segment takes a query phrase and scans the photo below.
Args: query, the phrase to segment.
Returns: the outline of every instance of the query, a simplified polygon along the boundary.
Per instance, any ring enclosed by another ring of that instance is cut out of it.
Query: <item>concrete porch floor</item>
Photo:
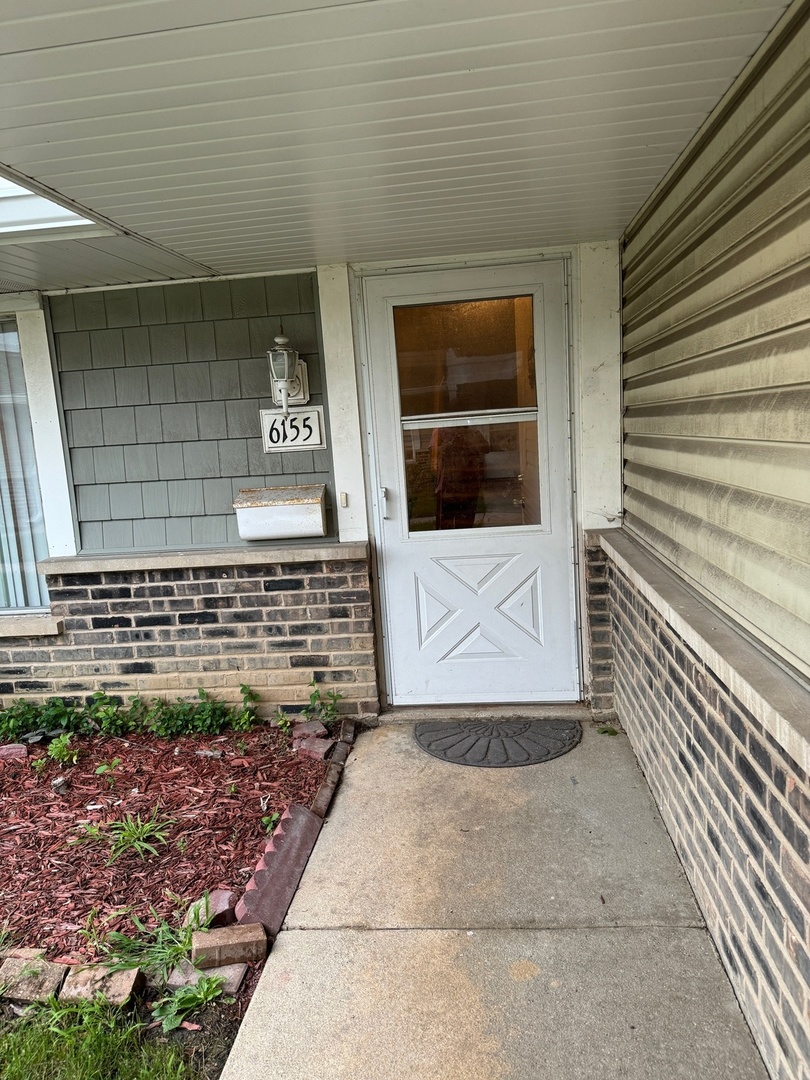
[[[477,769],[441,763],[416,747],[409,722],[382,726],[359,737],[340,791],[246,1015],[221,1080],[572,1080],[582,1078],[764,1080],[767,1076],[625,735],[601,736],[585,721],[583,743],[571,753],[542,765],[511,769]]]

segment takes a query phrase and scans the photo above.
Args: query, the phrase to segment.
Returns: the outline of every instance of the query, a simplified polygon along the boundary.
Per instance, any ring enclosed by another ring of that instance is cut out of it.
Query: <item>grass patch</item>
[[[46,1077],[50,1080],[198,1080],[202,1075],[187,1062],[179,1048],[144,1040],[142,1023],[102,1000],[64,1005],[52,999],[48,1004],[30,1008],[22,1018],[15,1020],[0,1020],[0,1080],[35,1080]]]

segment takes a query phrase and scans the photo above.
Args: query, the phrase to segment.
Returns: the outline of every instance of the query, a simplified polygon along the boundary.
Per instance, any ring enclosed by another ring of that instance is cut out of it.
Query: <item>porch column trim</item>
[[[579,244],[578,376],[574,409],[578,414],[577,437],[579,457],[578,466],[578,496],[581,527],[586,531],[616,527],[622,523],[622,420],[621,375],[620,263],[618,243],[613,241]]]
[[[368,540],[368,530],[359,403],[355,359],[348,266],[343,264],[317,266],[318,289],[323,347],[323,358],[327,387],[327,405],[330,425],[336,496],[336,510],[339,538],[341,542]]]

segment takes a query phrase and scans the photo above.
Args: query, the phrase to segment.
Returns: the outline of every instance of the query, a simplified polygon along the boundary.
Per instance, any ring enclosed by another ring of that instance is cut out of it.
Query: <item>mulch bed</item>
[[[309,807],[328,767],[323,762],[300,758],[292,750],[289,737],[276,728],[262,727],[247,733],[159,740],[149,736],[73,738],[80,755],[77,766],[60,766],[51,760],[39,777],[31,767],[31,759],[47,756],[44,747],[33,747],[28,762],[0,761],[0,928],[6,919],[16,944],[46,947],[50,959],[92,960],[93,948],[81,934],[92,911],[97,926],[134,933],[127,911],[153,925],[152,907],[159,917],[171,921],[178,909],[177,896],[187,903],[216,888],[240,889],[247,882],[260,855],[267,830],[261,818],[284,811],[292,801]],[[81,823],[103,824],[130,814],[148,818],[157,805],[160,817],[176,819],[167,831],[167,844],[156,844],[158,854],[141,859],[129,850],[108,866],[109,846],[99,841],[68,843],[82,835]],[[121,758],[113,774],[95,775],[97,765]],[[59,775],[70,782],[65,794],[56,794],[50,782]]]

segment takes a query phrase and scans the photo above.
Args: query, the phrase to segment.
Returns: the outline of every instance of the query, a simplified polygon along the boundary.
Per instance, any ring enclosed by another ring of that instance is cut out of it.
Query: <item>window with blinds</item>
[[[47,552],[29,409],[19,340],[15,321],[0,319],[0,612],[36,610],[49,606],[44,577],[37,572],[36,561],[47,556]]]

